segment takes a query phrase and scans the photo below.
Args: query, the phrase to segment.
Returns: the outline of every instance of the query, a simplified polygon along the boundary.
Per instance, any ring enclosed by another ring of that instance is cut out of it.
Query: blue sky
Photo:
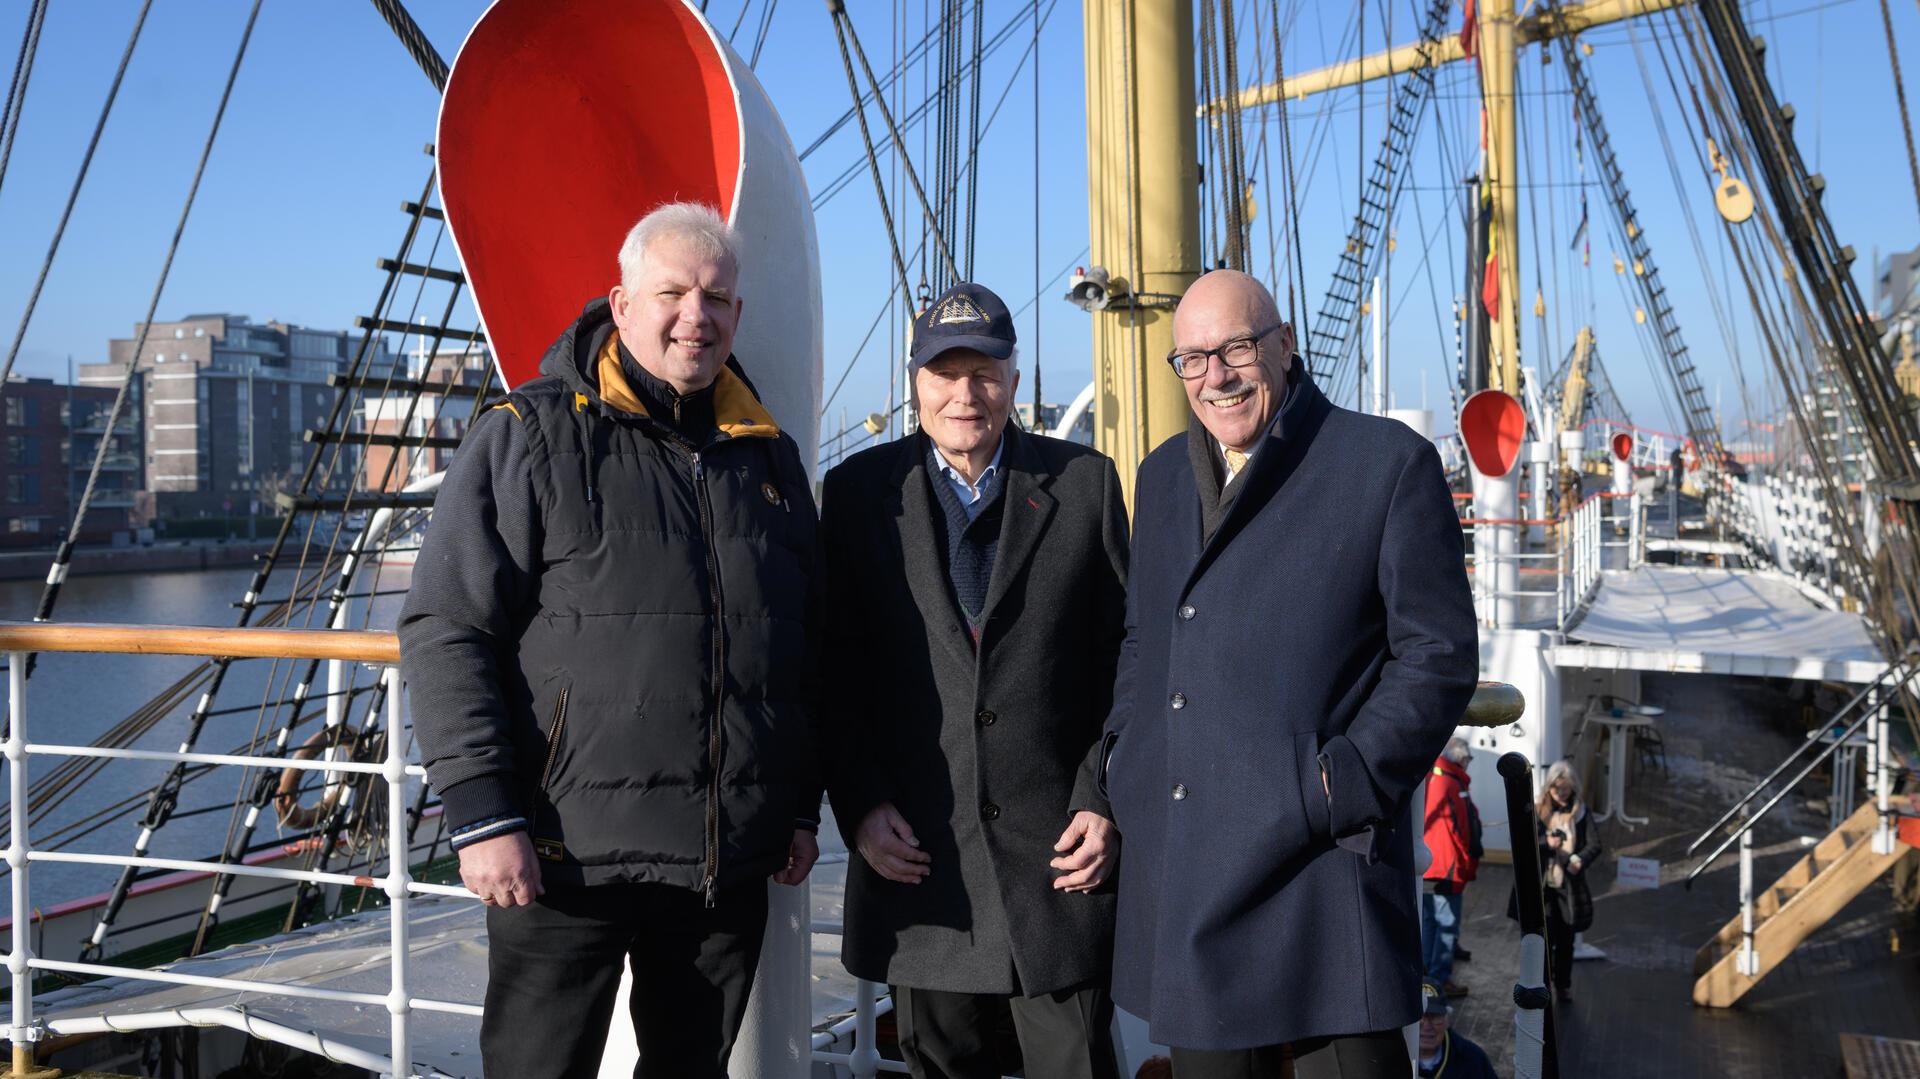
[[[162,319],[215,310],[338,328],[368,308],[381,281],[373,260],[392,251],[403,223],[397,205],[421,188],[438,98],[369,4],[267,2],[159,312]],[[157,2],[22,351],[20,371],[62,376],[66,361],[93,362],[144,313],[247,9],[240,0]],[[1802,153],[1829,177],[1826,203],[1840,238],[1858,248],[1857,277],[1869,288],[1870,256],[1920,244],[1920,213],[1907,169],[1877,5],[1863,0],[1759,0],[1747,6],[1752,26],[1772,43],[1767,63],[1781,97],[1796,104]],[[976,273],[1019,309],[1032,297],[1036,253],[1043,280],[1077,261],[1088,240],[1080,3],[1043,0],[1037,223],[1032,68],[1013,76],[1029,30],[985,62],[984,108],[1013,86],[983,142]],[[1766,374],[1747,329],[1724,341],[1705,291],[1715,281],[1742,328],[1745,310],[1723,268],[1709,185],[1699,179],[1659,71],[1650,96],[1627,31],[1617,27],[1592,32],[1590,70],[1650,240],[1707,387],[1731,426],[1741,412],[1736,361],[1759,404]],[[1671,423],[1614,276],[1598,190],[1590,269],[1566,248],[1577,212],[1564,77],[1534,50],[1520,64],[1533,188],[1522,197],[1527,360],[1550,368],[1583,317],[1592,319],[1612,379],[1637,421],[1658,428]],[[134,0],[53,4],[0,199],[0,331],[10,341],[135,13]],[[1443,71],[1397,223],[1390,344],[1397,403],[1445,408],[1460,247],[1447,168],[1472,146],[1475,118],[1470,68]],[[1383,88],[1294,104],[1295,153],[1308,178],[1299,192],[1309,309],[1317,308],[1356,198],[1356,160],[1379,139]],[[818,214],[827,316],[826,384],[833,386],[886,297],[892,273],[870,181],[862,173]],[[850,102],[828,16],[817,2],[776,5],[759,72],[799,147],[812,143]],[[1058,281],[1019,319],[1025,356],[1041,355],[1048,399],[1066,400],[1090,378],[1087,316],[1060,300]],[[1353,48],[1353,5],[1302,2],[1284,49],[1289,71],[1317,67]],[[855,417],[882,404],[890,324],[882,324],[821,426],[830,436],[843,406]],[[477,0],[411,4],[429,36],[449,59],[486,4]],[[853,16],[876,66],[889,64],[900,4],[855,0]],[[864,158],[851,124],[806,162],[816,192]],[[1920,11],[1892,5],[1909,79],[1920,78]],[[1550,323],[1545,359],[1532,309],[1536,226]],[[1652,127],[1652,106],[1665,108],[1682,167],[1679,193]],[[29,5],[15,2],[0,12],[0,42],[11,56]],[[1279,195],[1261,191],[1254,269],[1266,269],[1265,228]],[[712,0],[710,16],[725,33],[743,13],[740,0]],[[748,0],[738,43],[750,50],[765,0]],[[1415,4],[1397,0],[1393,39],[1411,38]],[[1018,16],[1025,5],[988,0],[990,29]],[[1368,5],[1366,47],[1383,45],[1382,5]],[[918,39],[924,5],[906,5],[905,35]],[[1709,257],[1702,267],[1685,227],[1692,213]],[[1642,56],[1653,57],[1650,27],[1639,31]]]

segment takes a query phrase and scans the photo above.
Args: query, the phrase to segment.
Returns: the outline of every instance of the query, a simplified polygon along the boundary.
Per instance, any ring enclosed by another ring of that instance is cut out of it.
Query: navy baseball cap
[[[1422,985],[1423,1009],[1421,1014],[1429,1016],[1450,1014],[1450,1008],[1443,988],[1439,983],[1432,980],[1423,980]]]
[[[993,358],[1004,359],[1012,354],[1016,340],[1012,317],[1003,301],[989,289],[977,284],[961,282],[949,288],[913,320],[910,370],[916,370],[948,350],[962,348],[973,349]]]

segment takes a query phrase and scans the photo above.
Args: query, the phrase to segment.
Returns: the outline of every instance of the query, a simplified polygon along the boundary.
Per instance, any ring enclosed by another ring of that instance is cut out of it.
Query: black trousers
[[[1572,985],[1573,956],[1576,932],[1569,923],[1561,918],[1556,904],[1549,902],[1547,906],[1546,934],[1549,951],[1548,981],[1554,988],[1570,990]]]
[[[1293,1075],[1298,1079],[1404,1079],[1412,1073],[1410,1053],[1403,1032],[1397,1029],[1366,1034],[1305,1040],[1293,1043]],[[1171,1049],[1174,1079],[1281,1079],[1287,1045],[1272,1045],[1249,1050],[1221,1051]]]
[[[640,1055],[634,1079],[722,1079],[742,1020],[759,957],[767,910],[766,886],[757,880],[720,893],[712,910],[699,892],[660,884],[618,884],[550,889],[531,906],[487,909],[489,977],[481,1033],[481,1051],[486,1075],[529,1079],[593,1076],[598,1070],[623,968],[631,963],[633,978],[630,1011]]]
[[[1005,1073],[994,1051],[994,1034],[1010,1013],[1028,1079],[1118,1079],[1119,1072],[1111,1031],[1113,1004],[1105,984],[1037,996],[958,993],[897,986],[892,988],[900,1047],[915,1079],[1000,1079]]]

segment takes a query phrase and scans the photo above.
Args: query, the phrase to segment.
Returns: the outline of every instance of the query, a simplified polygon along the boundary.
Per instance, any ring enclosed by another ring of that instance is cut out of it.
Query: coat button
[[[1182,784],[1177,783],[1173,785],[1171,793],[1173,799],[1177,801],[1183,800],[1187,797],[1188,791],[1186,787]]]
[[[983,726],[991,726],[996,722],[997,718],[996,714],[990,710],[982,710],[977,713],[976,719],[979,724]]]
[[[1175,692],[1170,699],[1170,706],[1177,710],[1185,707],[1187,700],[1183,694]]]
[[[1184,621],[1191,621],[1195,616],[1197,612],[1193,606],[1189,604],[1180,606],[1178,613],[1179,618]]]
[[[981,815],[984,820],[991,821],[998,819],[1000,812],[1000,808],[996,805],[990,802],[984,804],[981,808]]]

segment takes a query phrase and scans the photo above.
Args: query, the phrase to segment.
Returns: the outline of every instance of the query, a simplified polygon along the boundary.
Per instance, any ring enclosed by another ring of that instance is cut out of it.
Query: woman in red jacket
[[[1478,861],[1472,838],[1473,809],[1469,791],[1471,780],[1466,767],[1473,757],[1468,743],[1458,736],[1451,738],[1433,767],[1426,786],[1424,838],[1433,858],[1424,875],[1422,903],[1422,940],[1426,978],[1441,985],[1448,997],[1466,996],[1467,988],[1450,979],[1459,935],[1463,889],[1476,875]]]

